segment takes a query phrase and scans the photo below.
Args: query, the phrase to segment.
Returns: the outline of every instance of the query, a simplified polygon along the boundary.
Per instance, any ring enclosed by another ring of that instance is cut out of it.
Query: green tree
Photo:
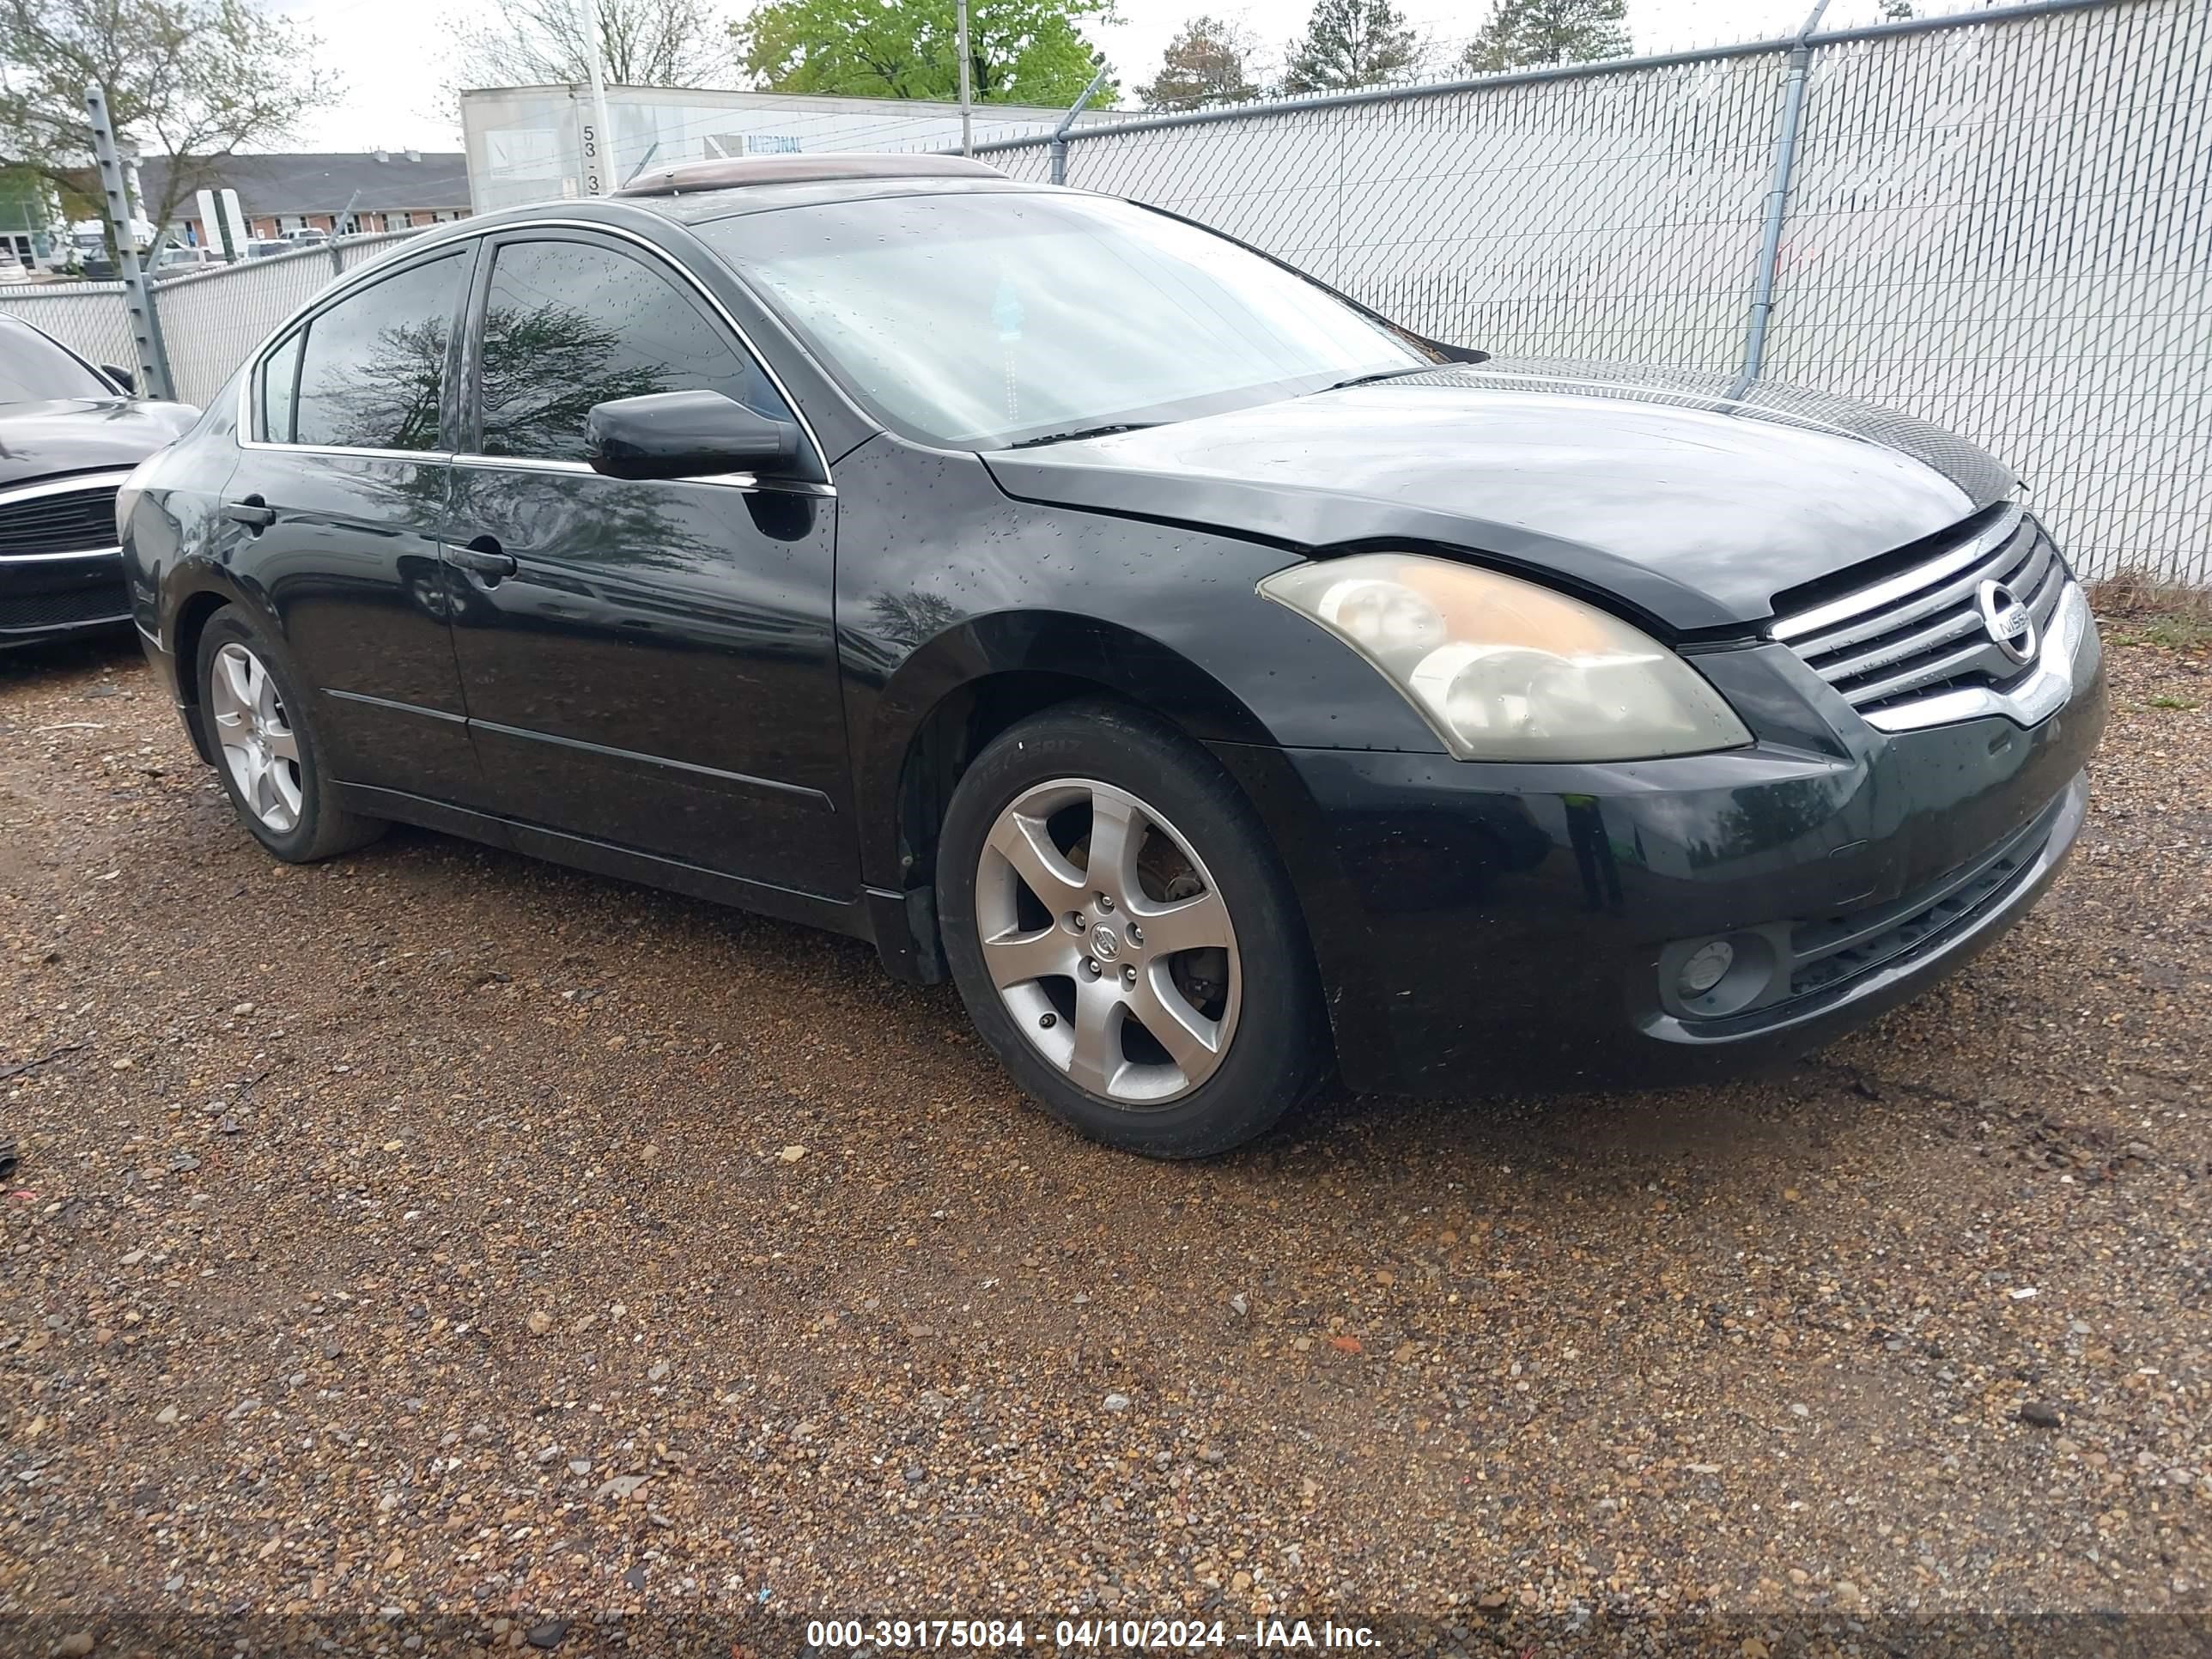
[[[1423,54],[1419,38],[1389,0],[1317,0],[1304,36],[1289,46],[1281,90],[1291,94],[1360,88],[1407,78],[1418,69]]]
[[[223,157],[282,142],[306,113],[333,100],[337,87],[313,62],[318,42],[291,22],[263,13],[250,0],[0,0],[0,157],[48,180],[66,193],[85,191],[92,167],[92,137],[83,100],[88,87],[100,88],[119,140],[144,152],[166,153],[170,164],[157,172],[161,198],[143,204],[158,243],[162,228],[195,191],[216,183]]]
[[[957,28],[955,0],[767,0],[732,29],[743,65],[762,88],[776,92],[939,100],[957,99],[958,88]],[[1073,103],[1096,71],[1097,58],[1079,26],[1087,19],[1111,21],[1113,0],[972,0],[969,15],[970,76],[975,100],[1059,106]],[[1115,88],[1109,79],[1100,100],[1110,103]]]
[[[1628,55],[1632,42],[1626,20],[1626,0],[1498,0],[1491,17],[1462,56],[1461,67],[1471,73],[1487,73],[1511,69],[1595,61]]]
[[[1188,21],[1166,47],[1159,72],[1152,82],[1134,89],[1146,108],[1164,111],[1184,111],[1250,100],[1261,95],[1261,89],[1252,71],[1258,46],[1246,29],[1212,15],[1199,15]]]

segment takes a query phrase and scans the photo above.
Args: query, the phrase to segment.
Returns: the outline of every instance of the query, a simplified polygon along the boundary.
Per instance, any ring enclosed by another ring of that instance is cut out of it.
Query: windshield
[[[84,398],[112,398],[117,392],[76,358],[39,332],[27,327],[0,325],[0,404]]]
[[[1346,379],[1428,367],[1431,356],[1311,282],[1218,236],[1110,198],[989,193],[884,198],[741,216],[695,227],[840,372],[849,387],[887,426],[927,441],[982,450],[1101,428],[1171,421],[1316,390]]]

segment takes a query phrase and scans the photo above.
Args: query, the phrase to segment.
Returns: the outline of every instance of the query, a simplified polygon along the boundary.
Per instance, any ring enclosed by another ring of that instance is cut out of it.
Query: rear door
[[[584,460],[586,414],[599,402],[672,390],[712,389],[779,419],[805,424],[725,316],[678,266],[644,244],[591,231],[536,228],[488,239],[472,308],[466,436],[455,462],[449,555],[466,597],[450,611],[472,732],[498,811],[529,823],[808,895],[849,899],[858,883],[832,622],[836,498],[825,483],[750,477],[633,483],[597,475]]]
[[[223,496],[232,568],[263,587],[298,669],[316,691],[315,716],[338,776],[349,782],[470,805],[482,801],[481,774],[469,740],[439,556],[450,480],[453,368],[475,250],[473,242],[413,258],[368,285],[350,289],[297,323],[254,363],[240,456]]]

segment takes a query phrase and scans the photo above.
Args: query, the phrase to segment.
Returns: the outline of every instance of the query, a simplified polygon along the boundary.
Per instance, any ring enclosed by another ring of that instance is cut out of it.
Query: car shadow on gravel
[[[133,632],[126,629],[76,638],[0,649],[0,692],[43,678],[90,672],[109,674],[125,670],[137,672],[144,666]]]
[[[1175,1172],[1086,1142],[1027,1103],[972,1031],[953,987],[904,985],[883,972],[872,946],[852,939],[411,827],[397,825],[386,838],[343,861],[349,875],[388,882],[423,904],[452,903],[458,876],[468,914],[449,916],[455,932],[481,931],[487,914],[498,916],[502,967],[487,958],[484,973],[550,973],[580,963],[634,1000],[683,999],[706,1029],[750,1048],[785,1005],[812,1000],[823,1022],[868,1034],[812,1074],[826,1091],[867,1097],[890,1085],[966,1098],[975,1133],[1000,1127],[1042,1156],[1064,1158],[1100,1171],[1152,1170],[1172,1186]],[[1794,1171],[1854,1121],[1868,1102],[1853,1092],[1848,1070],[1817,1058],[1773,1074],[1723,1085],[1649,1090],[1572,1090],[1427,1097],[1352,1093],[1336,1083],[1255,1143],[1206,1166],[1295,1191],[1326,1169],[1395,1179],[1417,1168],[1425,1186],[1506,1172],[1512,1180],[1572,1174],[1583,1202],[1609,1170],[1626,1191],[1656,1182],[1790,1183]],[[779,1056],[758,1055],[774,1071]]]

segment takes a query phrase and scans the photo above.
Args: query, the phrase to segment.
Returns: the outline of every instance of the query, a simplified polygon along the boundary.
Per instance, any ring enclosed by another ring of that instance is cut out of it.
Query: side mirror
[[[112,365],[101,365],[101,372],[119,386],[126,394],[137,396],[137,383],[135,375],[131,371]]]
[[[708,476],[735,471],[789,474],[798,465],[800,454],[799,434],[793,423],[769,419],[720,392],[700,390],[653,394],[603,402],[590,408],[586,420],[586,459],[600,474],[626,479],[659,479]]]

